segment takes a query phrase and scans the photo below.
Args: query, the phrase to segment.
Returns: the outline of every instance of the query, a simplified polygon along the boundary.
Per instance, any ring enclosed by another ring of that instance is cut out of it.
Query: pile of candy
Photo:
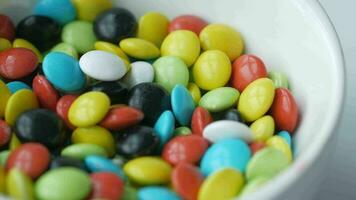
[[[268,72],[262,60],[255,55],[243,54],[244,46],[240,33],[225,24],[209,24],[199,17],[190,15],[179,16],[170,21],[162,14],[155,12],[146,13],[137,21],[131,12],[123,8],[114,8],[110,0],[40,0],[34,7],[34,14],[20,21],[16,27],[6,15],[0,15],[0,134],[0,193],[18,199],[66,200],[85,199],[196,200],[223,200],[252,192],[290,165],[293,159],[291,134],[295,132],[298,121],[298,107],[289,89],[287,77],[280,72]]]

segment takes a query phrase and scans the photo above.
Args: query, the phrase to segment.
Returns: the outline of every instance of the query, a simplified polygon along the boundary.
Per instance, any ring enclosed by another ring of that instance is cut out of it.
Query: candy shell
[[[74,5],[76,9],[77,13],[77,17],[81,20],[92,21],[102,12],[111,8],[112,8],[112,2],[109,0],[72,0],[72,2]]]
[[[122,80],[129,88],[131,88],[141,83],[149,82],[153,82],[155,74],[154,71],[153,67],[150,63],[142,61],[139,61],[131,63],[131,67],[130,71],[128,71]]]
[[[53,52],[59,52],[64,53],[68,55],[74,57],[72,58],[78,59],[78,53],[76,49],[70,44],[62,42],[63,43],[60,43],[53,47],[50,51]]]
[[[238,195],[245,183],[243,175],[240,171],[232,168],[226,168],[218,171],[207,177],[207,178],[203,183],[199,191],[198,200],[222,200],[231,199]]]
[[[12,95],[13,94],[15,93],[19,90],[23,89],[27,89],[31,90],[31,87],[26,84],[26,83],[19,81],[13,81],[6,84],[6,85],[10,91]]]
[[[95,83],[89,87],[88,86],[87,91],[96,91],[105,93],[110,99],[112,105],[117,104],[125,104],[127,103],[128,91],[127,87],[123,84],[119,82],[115,81],[102,81],[104,82],[99,82]]]
[[[266,176],[265,177],[261,176],[262,177],[257,177],[253,179],[252,180],[247,182],[247,183],[241,192],[241,196],[246,194],[254,192],[258,189],[270,179],[270,177]]]
[[[177,136],[185,136],[190,135],[192,134],[192,130],[188,127],[187,127],[181,126],[183,127],[179,127],[174,130],[174,134],[172,135]]]
[[[195,33],[199,36],[200,33],[203,28],[208,25],[208,23],[200,17],[192,15],[182,15],[175,18],[170,22],[168,30],[171,32],[178,30],[189,30]]]
[[[1,14],[0,15],[0,37],[4,38],[10,41],[12,41],[14,39],[15,35],[15,28],[14,24],[8,16]]]
[[[267,115],[258,119],[251,124],[250,127],[251,130],[253,135],[253,140],[256,141],[265,141],[271,137],[273,136],[275,128],[274,130],[275,125],[272,117],[268,115]]]
[[[97,80],[106,81],[114,81],[119,79],[123,77],[127,71],[125,64],[121,58],[111,53],[103,51],[98,50],[94,50],[84,54],[80,59],[79,63],[82,71],[89,76]]]
[[[66,147],[61,151],[61,155],[63,156],[80,159],[83,160],[88,156],[95,155],[105,157],[107,157],[107,152],[104,148],[100,146],[95,144],[83,143],[79,143],[77,144],[73,144]]]
[[[151,59],[156,58],[160,56],[160,50],[151,42],[143,39],[137,38],[128,38],[120,41],[120,48],[128,55],[134,58],[148,60],[146,59]]]
[[[273,81],[275,88],[284,88],[289,89],[289,84],[287,76],[283,73],[281,72],[277,72],[273,71],[268,73],[268,77]]]
[[[4,168],[1,166],[1,163],[0,166],[0,193],[1,193],[5,194],[6,186],[6,177]]]
[[[5,110],[7,105],[7,103],[11,95],[11,91],[9,89],[1,79],[0,82],[0,118],[3,118],[5,114]]]
[[[13,133],[11,137],[10,143],[9,146],[9,150],[12,151],[13,151],[18,148],[22,145],[21,143],[16,135],[16,134]]]
[[[249,127],[243,123],[235,121],[225,120],[221,120],[210,123],[206,126],[203,131],[203,137],[210,141],[210,142],[215,143],[221,140],[223,140],[227,138],[237,138],[242,140],[248,143],[252,141],[253,139],[253,135]]]
[[[7,159],[10,153],[10,150],[3,150],[5,151],[1,151],[0,154],[0,166],[5,166],[5,165],[7,161]]]
[[[120,130],[137,124],[144,118],[144,114],[139,110],[135,108],[127,106],[121,106],[119,107],[112,107],[106,115],[104,119],[100,122],[100,126],[101,126],[110,130]]]
[[[122,180],[126,180],[126,177],[124,173],[120,167],[116,165],[110,160],[102,156],[90,155],[91,156],[87,156],[84,161],[88,169],[92,172],[112,172],[119,176]]]
[[[203,135],[203,131],[206,126],[212,122],[213,122],[213,119],[209,112],[209,111],[202,107],[197,107],[194,111],[192,116],[191,125],[192,130],[193,134],[201,135],[201,136]]]
[[[171,103],[173,112],[176,118],[181,125],[185,126],[189,124],[191,120],[191,118],[195,108],[195,104],[193,99],[189,92],[183,85],[179,84],[173,88],[171,96]]]
[[[17,199],[35,200],[34,192],[33,183],[30,177],[29,177],[19,169],[13,168],[8,173],[6,179],[6,187],[8,195],[12,198]]]
[[[34,53],[35,53],[37,57],[39,62],[42,62],[43,58],[39,50],[32,44],[28,41],[20,38],[18,38],[13,41],[13,47],[16,48],[25,48],[30,50]]]
[[[233,108],[231,109],[225,110],[221,112],[216,113],[212,113],[214,114],[213,118],[215,119],[213,120],[226,120],[235,121],[239,122],[244,123],[244,119],[242,117],[240,112]]]
[[[291,148],[287,142],[281,137],[277,135],[275,135],[267,140],[266,143],[267,146],[276,148],[277,149],[284,153],[288,159],[289,162],[292,162],[293,158]]]
[[[124,192],[124,184],[122,180],[115,173],[109,172],[98,172],[96,173],[91,173],[90,177],[92,184],[92,191],[90,197],[90,199],[101,198],[109,200],[114,200],[121,199],[122,196]]]
[[[51,171],[53,169],[64,167],[74,167],[85,171],[87,170],[85,165],[83,161],[82,160],[71,157],[66,157],[61,156],[54,158],[51,162],[50,167]],[[104,150],[103,151],[104,153]]]
[[[239,139],[234,139],[230,138],[228,139],[221,140],[215,143],[211,146],[209,148],[204,155],[201,161],[200,165],[202,173],[207,176],[222,168],[230,167],[240,171],[240,172],[245,173],[246,167],[249,162],[251,156],[251,152],[247,144],[243,141]]]
[[[290,134],[286,131],[280,131],[278,134],[278,136],[282,137],[288,144],[292,149],[292,139]]]
[[[160,146],[163,147],[164,144],[168,142],[169,139],[173,136],[175,125],[175,119],[173,113],[170,111],[164,111],[158,119],[154,126],[154,130],[157,135],[159,138],[160,142]]]
[[[210,91],[203,95],[199,102],[199,106],[203,107],[209,111],[210,112],[217,112],[222,111],[231,107],[236,104],[240,94],[239,94],[238,90],[235,89],[230,87],[222,87]]]
[[[115,54],[125,61],[125,59],[128,63],[129,59],[127,56],[119,46],[108,42],[102,41],[96,41],[94,45],[96,50],[100,50],[108,52]]]
[[[266,146],[265,142],[253,142],[250,144],[250,148],[253,155],[262,149],[266,147]]]
[[[138,192],[138,198],[141,200],[152,200],[150,199],[159,200],[181,200],[181,198],[176,194],[172,191],[171,191],[167,188],[160,186],[148,186],[150,187],[145,187],[141,188]]]
[[[168,18],[162,14],[157,12],[148,12],[141,16],[139,20],[137,33],[137,37],[140,38],[144,39],[153,43],[158,47],[160,47],[163,41],[168,34],[168,30],[169,22]]]
[[[59,116],[65,123],[70,129],[74,129],[75,127],[69,121],[68,117],[68,113],[69,109],[72,104],[77,98],[79,96],[73,95],[63,95],[58,101],[56,107],[56,112]]]
[[[33,90],[38,99],[39,103],[40,103],[41,107],[52,110],[52,111],[56,111],[56,107],[58,99],[59,99],[59,95],[58,93],[49,82],[43,75],[37,75],[33,80],[33,85],[32,83]]]
[[[4,145],[8,144],[9,140],[10,142],[11,136],[11,129],[9,125],[4,121],[0,119],[0,147],[2,147]]]
[[[194,83],[189,83],[187,87],[187,88],[191,95],[195,103],[195,105],[198,105],[201,98],[201,92],[198,86]]]
[[[46,16],[51,18],[58,22],[59,24],[63,25],[74,20],[76,17],[76,11],[74,6],[71,1],[72,0],[59,0],[61,1],[55,0],[40,0],[42,1],[38,1],[34,8],[34,14],[39,15]]]
[[[1,51],[11,48],[12,46],[11,42],[5,38],[1,38],[0,36],[0,51]]]

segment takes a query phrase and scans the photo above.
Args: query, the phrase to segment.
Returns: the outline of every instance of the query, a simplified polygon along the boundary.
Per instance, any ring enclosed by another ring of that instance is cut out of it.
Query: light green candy
[[[287,78],[285,74],[280,72],[269,72],[268,77],[273,81],[275,88],[284,88],[288,89],[289,87],[289,83]]]
[[[5,166],[5,164],[10,153],[10,151],[9,150],[5,150],[1,152],[0,153],[0,166]]]
[[[62,167],[48,171],[40,177],[36,183],[35,187],[36,197],[40,200],[62,200],[64,199],[69,200],[84,199],[89,193],[91,189],[91,184],[89,176],[83,171],[73,167]]]
[[[86,157],[90,155],[94,155],[106,157],[108,156],[104,148],[98,145],[85,143],[79,143],[77,144],[73,144],[69,146],[68,146],[61,151],[61,155],[64,156],[71,157],[84,160],[83,159]]]
[[[201,99],[200,98],[199,106],[201,106],[211,112],[217,112],[222,111],[231,107],[236,104],[240,94],[239,91],[231,87],[222,87],[210,91],[203,95]]]
[[[130,186],[126,185],[124,188],[124,193],[122,199],[123,200],[135,200],[139,199],[137,197],[137,190],[134,188]]]
[[[78,59],[78,53],[74,47],[70,44],[64,43],[60,43],[58,44],[50,50],[53,52],[61,52],[71,56],[77,59]]]
[[[174,135],[177,136],[182,136],[191,135],[192,133],[191,129],[187,127],[179,127],[174,130]]]
[[[174,86],[178,84],[183,84],[181,85],[187,86],[189,79],[189,73],[188,68],[184,62],[179,58],[174,56],[165,56],[156,60],[153,64],[154,69],[155,73],[155,82],[164,87],[167,91],[171,92]]]
[[[65,25],[62,31],[62,41],[71,45],[75,47],[76,50],[80,53],[84,53],[86,52],[94,49],[94,44],[97,40],[95,35],[93,31],[93,24],[85,21],[74,21],[70,23],[66,25]]]
[[[246,177],[248,181],[255,179],[255,178],[265,176],[272,177],[277,174],[281,171],[285,169],[290,163],[286,155],[284,154],[279,150],[275,148],[271,147],[267,147],[257,152],[251,159],[248,164],[246,172]]]
[[[15,168],[14,168],[9,171],[9,172],[6,179],[6,184],[7,192],[10,197],[14,199],[29,200],[35,199],[34,197],[34,193],[33,184],[31,178],[19,170]]]
[[[251,193],[255,191],[259,188],[271,178],[272,177],[265,176],[261,176],[263,177],[258,177],[250,181],[246,184],[244,188],[240,194],[241,196],[246,194]]]

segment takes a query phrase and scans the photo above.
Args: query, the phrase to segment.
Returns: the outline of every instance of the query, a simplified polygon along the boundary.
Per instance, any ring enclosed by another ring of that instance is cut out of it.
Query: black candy
[[[27,17],[20,21],[16,28],[16,37],[25,39],[29,41],[38,48],[41,52],[48,50],[58,43],[60,39],[61,33],[61,26],[57,22],[52,19],[48,17],[42,16],[32,15]]]
[[[50,169],[53,169],[61,167],[74,167],[82,170],[87,171],[87,169],[83,161],[80,160],[75,158],[68,157],[64,157],[60,156],[61,157],[57,157],[52,160],[50,165]]]
[[[154,124],[161,114],[163,112],[166,110],[170,110],[170,96],[168,92],[161,86],[155,83],[142,83],[133,87],[129,92],[128,105],[140,109],[144,114],[144,118],[143,123],[148,125],[153,126]]]
[[[215,113],[213,115],[214,120],[228,120],[237,121],[243,123],[244,123],[244,121],[240,113],[237,109],[230,109],[221,112]]]
[[[109,82],[99,82],[92,85],[86,90],[91,91],[98,91],[102,92],[106,94],[110,97],[111,103],[112,104],[125,104],[127,103],[128,91],[127,87],[120,83],[115,81],[111,81]]]
[[[118,154],[123,156],[127,158],[134,158],[140,156],[148,155],[153,154],[159,143],[159,140],[154,131],[151,127],[143,126],[136,126],[132,127],[116,133],[116,146]]]
[[[94,31],[96,36],[98,40],[102,40],[107,41],[113,43],[119,43],[119,41],[125,38],[133,36],[136,32],[137,24],[135,16],[129,11],[123,8],[113,8],[102,13],[95,19],[94,24]]]
[[[15,133],[21,142],[37,142],[41,143],[49,148],[53,150],[62,145],[66,138],[65,126],[61,119],[53,112],[49,110],[45,109],[35,109],[28,111],[21,114],[16,121],[15,128]]]

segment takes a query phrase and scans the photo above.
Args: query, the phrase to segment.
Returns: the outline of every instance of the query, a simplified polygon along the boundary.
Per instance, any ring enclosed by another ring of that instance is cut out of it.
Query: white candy
[[[129,88],[131,88],[138,84],[146,82],[153,82],[154,78],[154,70],[151,64],[147,62],[142,61],[138,61],[131,64],[131,69],[125,76],[122,80]]]
[[[124,76],[127,71],[124,61],[116,55],[111,53],[99,50],[94,50],[86,53],[80,58],[79,63],[81,70],[88,76],[97,80],[106,81],[113,81],[118,80]]]
[[[228,138],[238,138],[248,143],[252,141],[253,137],[252,132],[248,126],[242,123],[236,121],[224,120],[219,120],[221,121],[216,121],[210,124],[204,128],[203,133],[203,137],[207,139],[209,141],[213,143],[214,143],[220,140]]]

